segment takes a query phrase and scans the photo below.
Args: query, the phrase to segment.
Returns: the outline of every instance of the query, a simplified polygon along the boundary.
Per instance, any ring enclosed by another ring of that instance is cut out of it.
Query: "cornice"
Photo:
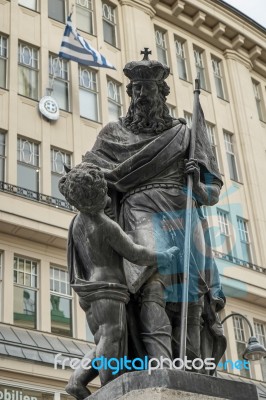
[[[153,5],[154,0],[119,0],[121,6],[127,5],[132,7],[137,8],[146,13],[152,18],[155,16],[156,12],[152,5]]]
[[[229,59],[240,62],[241,63],[250,71],[253,69],[253,65],[250,59],[243,56],[237,52],[238,51],[226,49],[224,52],[224,55],[225,59]]]

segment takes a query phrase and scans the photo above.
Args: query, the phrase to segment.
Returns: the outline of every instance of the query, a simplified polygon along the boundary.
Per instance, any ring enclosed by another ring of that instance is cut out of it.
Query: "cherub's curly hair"
[[[59,189],[69,203],[82,212],[90,214],[95,214],[104,209],[105,205],[105,198],[107,191],[107,184],[101,171],[100,168],[91,163],[84,162],[79,164],[73,168],[59,180]]]

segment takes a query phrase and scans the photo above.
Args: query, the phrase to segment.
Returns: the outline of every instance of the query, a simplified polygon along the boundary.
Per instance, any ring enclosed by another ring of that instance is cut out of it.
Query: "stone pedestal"
[[[174,370],[165,369],[163,370],[155,370],[149,375],[147,371],[142,371],[126,373],[117,378],[87,398],[86,400],[259,400],[258,396],[256,386],[252,384],[202,375],[200,374]]]

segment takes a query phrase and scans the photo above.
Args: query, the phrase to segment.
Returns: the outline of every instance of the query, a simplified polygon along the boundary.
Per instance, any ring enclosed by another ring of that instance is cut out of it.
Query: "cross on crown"
[[[144,55],[143,60],[145,60],[149,61],[149,55],[153,54],[152,53],[149,49],[150,48],[144,48],[144,52],[143,49],[140,54],[142,55],[142,54]]]

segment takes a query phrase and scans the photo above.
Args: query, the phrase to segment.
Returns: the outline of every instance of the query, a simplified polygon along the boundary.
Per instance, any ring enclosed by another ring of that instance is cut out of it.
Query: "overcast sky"
[[[266,28],[266,0],[223,0],[227,3],[230,4],[257,22],[265,28]]]

